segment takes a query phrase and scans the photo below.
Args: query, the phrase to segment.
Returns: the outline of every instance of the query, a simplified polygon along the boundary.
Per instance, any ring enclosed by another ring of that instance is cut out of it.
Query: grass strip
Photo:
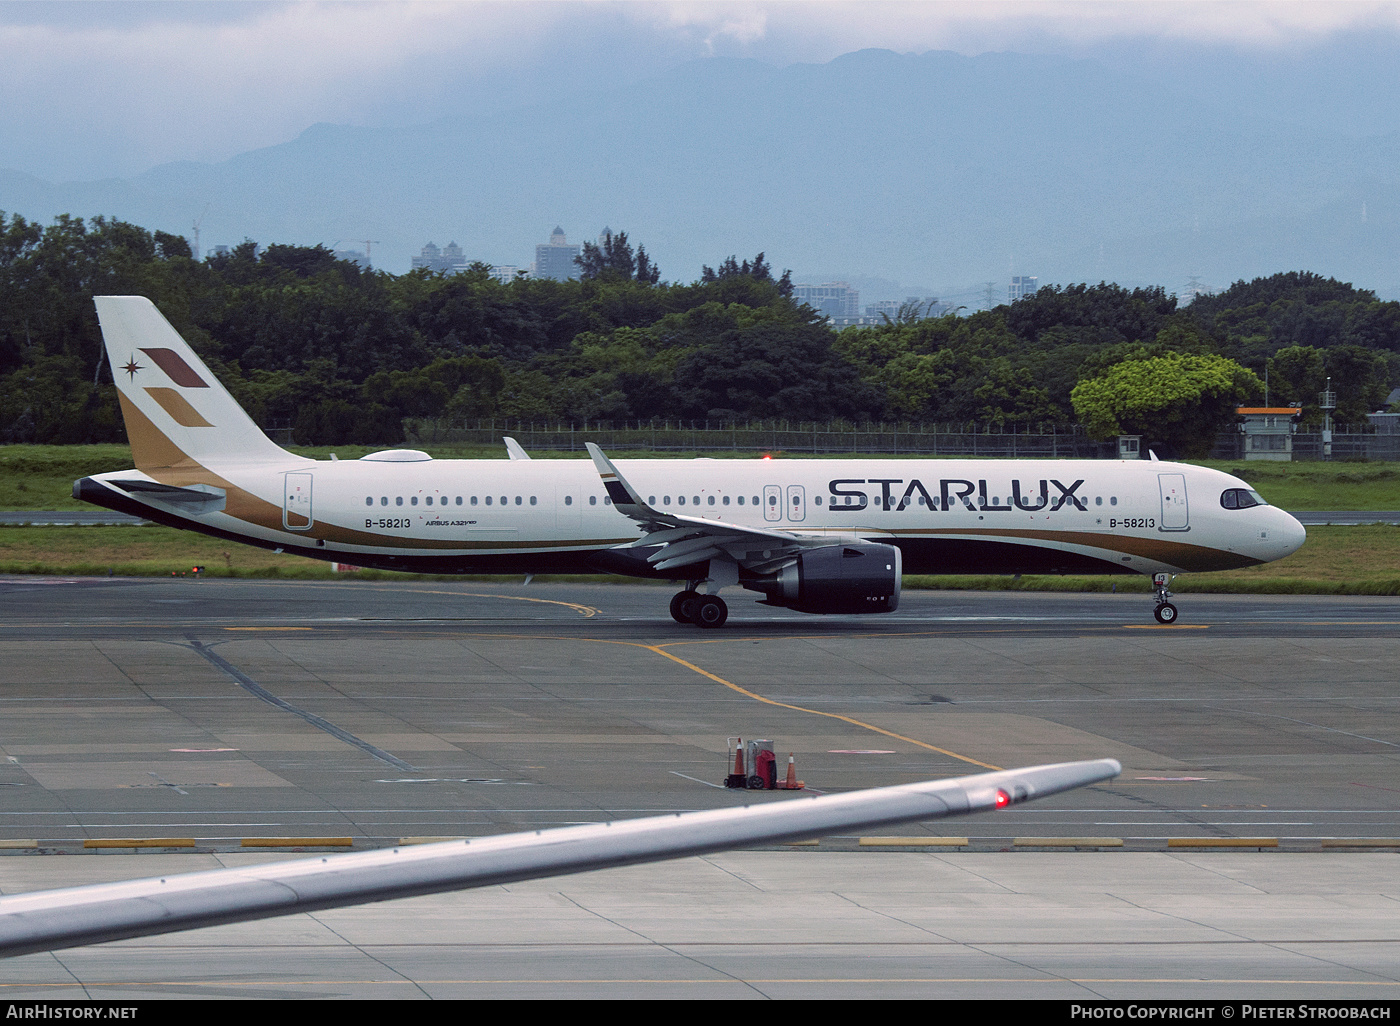
[[[0,574],[35,574],[65,576],[188,576],[194,566],[203,566],[205,576],[271,579],[463,579],[444,575],[417,575],[369,570],[337,574],[327,563],[160,526],[0,526]],[[1171,588],[1180,593],[1400,595],[1400,526],[1373,525],[1352,527],[1322,526],[1309,528],[1307,542],[1297,553],[1273,563],[1239,570],[1178,576]],[[1149,592],[1150,580],[1143,576],[1092,576],[907,575],[903,586],[913,589],[1096,592]],[[607,576],[540,576],[540,581],[619,582],[627,579]],[[522,575],[478,575],[472,580],[514,581]]]

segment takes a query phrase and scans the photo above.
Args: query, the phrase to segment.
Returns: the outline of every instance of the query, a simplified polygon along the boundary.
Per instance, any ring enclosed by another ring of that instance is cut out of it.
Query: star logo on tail
[[[123,370],[129,374],[129,379],[134,380],[135,373],[143,367],[136,363],[133,356],[129,357],[129,362],[121,368]]]

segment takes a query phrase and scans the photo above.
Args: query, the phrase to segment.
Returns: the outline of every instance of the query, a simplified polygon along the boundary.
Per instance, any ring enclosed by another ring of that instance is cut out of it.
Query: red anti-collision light
[[[995,798],[995,804],[996,808],[1003,808],[1011,803],[1011,798],[1009,794],[1003,790],[998,789]]]

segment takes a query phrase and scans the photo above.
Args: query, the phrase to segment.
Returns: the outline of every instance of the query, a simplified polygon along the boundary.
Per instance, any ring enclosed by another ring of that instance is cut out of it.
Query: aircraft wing
[[[329,908],[703,854],[748,845],[771,843],[988,810],[1106,780],[1122,771],[1117,760],[1104,759],[1033,767],[831,795],[778,800],[754,805],[278,862],[262,865],[0,897],[0,956],[9,956]]]
[[[619,548],[662,546],[646,559],[661,571],[705,561],[722,555],[749,566],[780,560],[802,548],[861,541],[856,535],[807,534],[784,530],[764,529],[717,520],[659,511],[646,502],[595,443],[586,443],[614,508],[635,521],[646,532],[641,539]]]

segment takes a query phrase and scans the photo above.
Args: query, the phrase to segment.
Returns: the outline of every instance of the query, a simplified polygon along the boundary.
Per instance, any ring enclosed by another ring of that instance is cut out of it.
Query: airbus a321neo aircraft
[[[1167,585],[1174,574],[1239,568],[1283,558],[1304,543],[1305,528],[1239,479],[1211,469],[1158,461],[863,459],[779,460],[628,460],[617,466],[590,442],[591,461],[533,460],[508,439],[509,460],[439,460],[417,450],[393,449],[346,461],[309,460],[278,447],[258,428],[150,301],[143,297],[98,297],[95,302],[137,469],[85,477],[74,484],[74,497],[164,524],[299,555],[373,568],[433,573],[610,573],[688,582],[669,605],[675,620],[716,629],[729,615],[719,590],[736,586],[761,593],[766,604],[812,613],[881,613],[897,609],[903,574],[1152,574],[1158,622],[1176,620]]]

